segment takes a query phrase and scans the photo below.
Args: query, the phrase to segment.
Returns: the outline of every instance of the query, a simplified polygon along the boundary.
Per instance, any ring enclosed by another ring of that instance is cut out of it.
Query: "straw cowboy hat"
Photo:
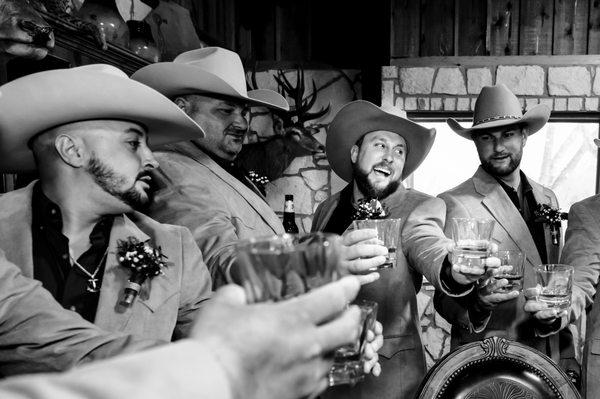
[[[529,135],[533,134],[542,128],[546,123],[550,116],[550,109],[544,105],[537,105],[523,115],[521,105],[516,96],[503,84],[492,86],[484,86],[476,100],[473,118],[473,124],[471,128],[463,128],[455,119],[449,118],[447,122],[451,129],[461,136],[468,139],[472,139],[472,134],[493,128],[498,128],[518,125],[526,128]]]
[[[128,78],[126,74],[116,67],[103,64],[96,64],[68,69],[60,69],[31,74],[0,86],[0,172],[20,172],[36,170],[33,155],[28,146],[29,140],[38,134],[58,126],[79,121],[104,119],[125,120],[139,123],[147,129],[150,146],[155,147],[204,135],[202,129],[170,100],[149,87]]]
[[[218,47],[207,47],[185,52],[177,56],[173,62],[164,62],[147,65],[133,74],[131,78],[151,87],[170,98],[180,95],[193,94],[216,94],[242,101],[253,106],[263,106],[288,111],[289,105],[283,96],[272,90],[263,89],[247,91],[244,68],[238,54],[234,52]]]
[[[326,141],[326,154],[333,171],[348,183],[353,179],[353,169],[350,157],[350,150],[361,137],[368,133],[381,130],[396,133],[405,139],[407,146],[407,153],[401,178],[404,179],[416,170],[430,150],[435,138],[435,129],[429,129],[421,126],[405,118],[387,112],[367,101],[359,100],[345,105],[335,116],[328,129]]]

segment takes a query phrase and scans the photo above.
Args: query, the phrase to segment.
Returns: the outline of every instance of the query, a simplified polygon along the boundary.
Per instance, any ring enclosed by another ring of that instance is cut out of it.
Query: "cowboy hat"
[[[134,73],[131,78],[151,87],[170,98],[180,95],[193,94],[216,94],[243,101],[251,106],[263,106],[288,111],[289,105],[283,96],[272,90],[263,89],[247,91],[245,73],[240,57],[237,53],[218,47],[207,47],[185,52],[179,55],[171,62],[164,62],[147,65]]]
[[[599,147],[600,147],[600,140],[598,139],[594,139],[594,143]]]
[[[150,146],[156,147],[169,143],[191,139],[199,136],[205,136],[203,130],[171,101],[151,88],[130,79],[118,68],[103,64],[96,64],[68,69],[60,69],[31,74],[0,86],[0,172],[20,172],[36,170],[33,154],[28,147],[29,140],[38,134],[55,127],[78,121],[106,119],[125,120],[139,123],[147,129]]]
[[[473,118],[473,124],[471,128],[463,128],[455,119],[449,118],[447,122],[451,129],[461,136],[468,139],[472,139],[472,134],[480,132],[488,129],[506,127],[516,125],[526,127],[529,135],[533,134],[542,128],[546,123],[550,116],[550,109],[546,106],[541,104],[534,107],[523,115],[521,105],[516,96],[503,84],[499,84],[494,86],[484,86],[476,100]]]
[[[326,152],[328,160],[334,172],[348,183],[353,179],[353,169],[350,157],[351,149],[361,137],[370,132],[383,130],[393,132],[403,137],[407,145],[407,153],[401,178],[404,179],[416,170],[430,150],[435,138],[435,129],[427,129],[405,118],[387,112],[367,101],[359,100],[347,104],[336,114],[328,129],[326,141]]]

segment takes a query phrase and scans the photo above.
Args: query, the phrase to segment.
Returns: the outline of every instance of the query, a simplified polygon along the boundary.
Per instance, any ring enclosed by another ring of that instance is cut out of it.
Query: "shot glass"
[[[341,245],[341,239],[338,235],[323,233],[296,234],[288,234],[250,239],[239,243],[236,247],[242,284],[249,302],[279,301],[294,297],[338,279],[337,268]]]
[[[485,259],[489,254],[489,245],[495,221],[491,219],[465,218],[452,218],[451,223],[452,237],[455,243],[452,259],[453,264],[462,265],[484,269],[485,267]]]
[[[361,313],[361,332],[357,341],[352,344],[343,346],[337,349],[334,354],[334,363],[329,372],[329,385],[333,386],[347,384],[353,385],[360,381],[364,378],[364,355],[366,344],[366,338],[369,330],[374,330],[377,315],[378,305],[376,302],[365,300],[359,300],[354,303],[359,306]]]
[[[535,267],[536,281],[539,292],[537,300],[545,303],[551,308],[555,308],[562,310],[569,308],[571,303],[573,276],[574,270],[572,266],[559,264],[543,264]]]
[[[396,252],[400,236],[401,222],[400,218],[394,219],[376,219],[354,220],[351,227],[355,230],[360,229],[376,229],[378,238],[388,250],[388,254],[384,263],[373,270],[376,270],[395,267],[396,263]]]
[[[508,280],[508,284],[496,291],[506,293],[513,291],[517,291],[521,292],[523,287],[523,267],[525,258],[522,252],[515,250],[499,250],[497,256],[500,260],[501,268],[505,269],[509,266],[513,269],[509,270],[504,270],[493,277],[497,280],[504,279]]]

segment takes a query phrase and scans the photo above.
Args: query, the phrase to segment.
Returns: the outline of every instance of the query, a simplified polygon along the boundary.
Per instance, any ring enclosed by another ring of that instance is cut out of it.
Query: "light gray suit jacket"
[[[451,226],[450,219],[464,217],[494,219],[496,223],[492,235],[492,241],[496,243],[501,250],[518,250],[525,254],[524,277],[524,289],[535,286],[534,266],[541,264],[541,259],[534,241],[525,222],[499,183],[479,166],[474,176],[455,188],[439,195],[445,202],[447,207],[445,234],[451,237]],[[490,336],[502,336],[528,345],[550,356],[557,362],[560,357],[559,338],[555,331],[545,331],[523,308],[525,301],[523,293],[516,299],[500,304],[493,312],[482,332],[478,333],[473,331],[467,308],[472,301],[457,301],[447,297],[441,292],[436,292],[434,303],[438,312],[453,325],[451,345],[452,348]],[[541,204],[549,204],[553,207],[559,207],[555,194],[550,190],[529,179],[536,201]],[[557,263],[559,257],[560,247],[552,244],[549,228],[544,226],[548,258],[548,263]],[[565,356],[573,355],[573,347],[565,351]],[[550,347],[550,354],[546,349],[547,343]]]
[[[192,142],[182,142],[166,147],[154,154],[161,165],[156,178],[159,189],[150,213],[153,218],[161,222],[185,226],[191,231],[196,242],[200,248],[214,281],[215,287],[225,283],[229,268],[235,259],[235,243],[242,239],[283,233],[284,229],[280,220],[264,199],[222,168]]]
[[[202,260],[202,256],[189,231],[183,227],[161,224],[138,212],[120,216],[115,217],[110,236],[104,276],[95,320],[95,324],[106,331],[122,331],[142,337],[167,341],[187,336],[192,323],[203,301],[211,297],[211,281],[209,272]],[[33,264],[31,224],[32,220],[31,201],[34,182],[24,189],[10,192],[0,197],[0,248],[4,250],[8,259],[19,266],[26,277],[33,277]],[[151,245],[162,248],[163,253],[168,257],[164,276],[158,276],[145,282],[133,306],[124,311],[116,309],[131,272],[120,266],[117,257],[117,241],[126,239],[131,236],[143,242],[150,240]]]
[[[5,258],[4,253],[0,249],[0,376],[5,376],[38,372],[61,371],[68,369],[78,364],[139,350],[159,344],[156,340],[138,340],[130,335],[106,332],[81,318],[77,313],[64,309],[57,303],[49,292],[42,288],[40,282],[23,276],[20,269]],[[0,394],[3,399],[7,396]]]
[[[571,265],[575,267],[571,314],[571,320],[575,320],[588,310],[587,328],[584,351],[583,374],[583,397],[592,398],[600,397],[600,296],[595,294],[600,274],[600,195],[596,195],[571,205],[568,227],[565,237],[565,245],[561,257],[561,263]]]
[[[423,276],[427,278],[432,284],[450,294],[442,285],[440,276],[443,262],[446,257],[449,239],[444,236],[443,229],[445,214],[445,206],[442,200],[414,190],[400,187],[395,193],[382,201],[392,218],[401,218],[401,242],[397,251],[397,261],[394,268],[379,271],[380,279],[361,288],[358,298],[374,301],[379,303],[378,320],[383,324],[384,344],[379,352],[383,375],[377,378],[368,375],[364,381],[354,387],[341,387],[328,391],[326,397],[354,398],[412,398],[426,372],[426,365],[421,338],[421,330],[416,296],[420,289]],[[340,192],[318,206],[313,221],[313,230],[322,231],[326,226],[340,200]],[[460,293],[465,296],[469,291]]]

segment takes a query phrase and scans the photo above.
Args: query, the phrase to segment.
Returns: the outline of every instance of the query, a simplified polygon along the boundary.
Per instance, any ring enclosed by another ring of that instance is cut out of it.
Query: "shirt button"
[[[76,308],[73,304],[69,309],[72,311],[76,311]]]
[[[51,214],[54,215],[56,214],[56,210],[55,209],[51,209]]]
[[[40,228],[39,226],[40,230],[44,230],[44,226],[40,226]]]
[[[68,260],[69,255],[68,254],[64,254],[63,253],[62,258],[66,260],[67,258]]]

